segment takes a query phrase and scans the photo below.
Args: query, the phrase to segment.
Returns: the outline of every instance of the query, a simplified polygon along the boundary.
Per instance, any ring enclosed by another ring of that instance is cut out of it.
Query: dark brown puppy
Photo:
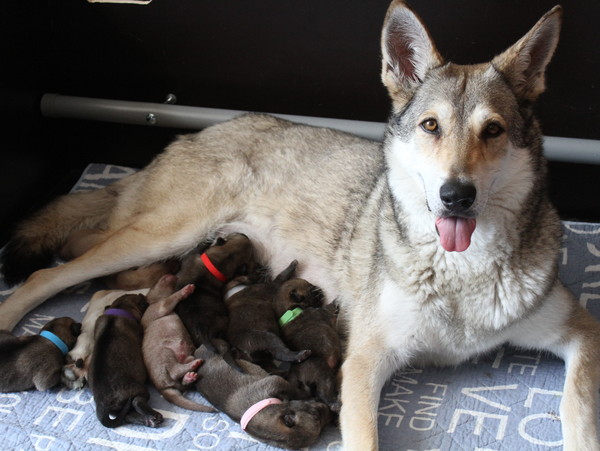
[[[251,284],[225,300],[229,313],[229,326],[227,332],[227,340],[243,358],[255,362],[268,362],[273,359],[285,362],[303,361],[310,355],[310,350],[291,351],[280,338],[277,318],[273,308],[273,300],[277,292],[284,282],[289,279],[296,269],[297,261],[294,261],[271,282]]]
[[[75,344],[81,329],[81,324],[68,317],[60,317],[52,320],[44,325],[39,335],[15,336],[10,332],[4,330],[0,331],[0,392],[12,392],[28,390],[34,388],[40,391],[47,390],[60,382],[60,377],[66,354]]]
[[[96,404],[96,414],[101,423],[107,427],[116,427],[127,422],[156,427],[163,422],[162,415],[148,406],[149,394],[146,384],[147,375],[142,354],[143,329],[139,322],[147,306],[146,297],[139,294],[126,294],[115,300],[105,312],[96,322],[94,338],[95,342],[89,368],[88,379]]]
[[[326,403],[334,411],[338,412],[340,408],[338,379],[337,375],[342,353],[340,338],[334,326],[336,321],[335,306],[328,305],[322,308],[323,298],[321,290],[304,279],[291,279],[282,285],[274,299],[273,306],[279,320],[281,337],[291,350],[311,349],[311,356],[303,362],[292,364],[287,376],[288,381],[304,393],[306,397],[316,397]]]
[[[187,409],[205,412],[214,412],[213,408],[199,404],[183,396],[183,391],[192,387],[198,377],[196,371],[203,361],[192,357],[195,349],[190,336],[178,315],[173,311],[176,305],[191,294],[195,288],[194,284],[189,284],[176,291],[177,276],[172,275],[163,275],[147,294],[148,307],[141,320],[144,331],[142,348],[144,361],[149,377],[153,384],[165,399],[174,404]]]
[[[236,371],[219,355],[202,346],[196,351],[195,356],[205,361],[198,371],[199,378],[196,386],[198,391],[211,403],[235,421],[240,423],[245,431],[257,438],[268,443],[287,448],[297,449],[309,446],[317,440],[322,430],[331,420],[331,414],[328,406],[321,402],[310,400],[296,400],[296,390],[282,376],[270,375],[257,365],[241,360],[237,363],[244,369],[244,373]],[[220,348],[221,353],[226,352]]]
[[[193,282],[198,288],[187,299],[182,300],[176,307],[175,311],[183,321],[196,347],[205,344],[209,349],[214,350],[212,343],[213,338],[224,338],[228,327],[228,312],[223,300],[224,289],[226,282],[245,269],[250,264],[253,257],[253,247],[248,237],[242,234],[231,234],[226,237],[217,239],[215,244],[206,249],[203,255],[196,258],[195,265],[187,264],[187,274],[182,278],[190,280],[189,272],[194,273]]]

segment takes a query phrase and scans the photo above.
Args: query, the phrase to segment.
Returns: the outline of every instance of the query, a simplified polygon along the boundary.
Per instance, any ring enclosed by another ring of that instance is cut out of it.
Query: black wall
[[[149,6],[90,4],[82,0],[53,0],[43,1],[5,0],[0,18],[0,55],[2,78],[0,85],[0,118],[3,130],[0,163],[0,194],[6,206],[0,216],[0,241],[7,227],[27,210],[68,189],[86,164],[95,161],[142,167],[179,131],[120,125],[44,119],[38,114],[38,101],[43,92],[141,101],[162,102],[168,93],[175,93],[179,104],[377,121],[385,121],[390,106],[379,79],[380,63],[379,35],[388,0],[174,0],[154,0]],[[564,27],[559,47],[547,75],[548,91],[541,98],[538,107],[546,135],[600,139],[599,47],[600,1],[569,0],[565,5]],[[484,62],[519,39],[555,1],[551,0],[414,0],[411,5],[423,16],[442,55],[458,63]],[[564,218],[600,220],[599,190],[600,167],[552,163],[552,193]]]

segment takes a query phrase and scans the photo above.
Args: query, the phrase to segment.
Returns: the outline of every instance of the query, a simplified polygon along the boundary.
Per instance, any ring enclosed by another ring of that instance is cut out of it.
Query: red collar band
[[[224,283],[228,280],[226,276],[219,271],[214,265],[206,254],[207,253],[203,253],[200,257],[202,261],[211,274],[218,280]]]

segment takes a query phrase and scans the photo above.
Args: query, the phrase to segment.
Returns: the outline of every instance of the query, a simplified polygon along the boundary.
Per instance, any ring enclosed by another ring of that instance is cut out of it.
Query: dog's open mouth
[[[451,252],[463,252],[471,245],[471,237],[476,227],[476,221],[474,218],[454,217],[438,217],[435,222],[438,233],[440,237],[440,243],[445,250]]]

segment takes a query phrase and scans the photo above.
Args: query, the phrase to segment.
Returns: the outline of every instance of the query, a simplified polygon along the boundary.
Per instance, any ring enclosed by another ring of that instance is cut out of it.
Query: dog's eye
[[[437,134],[439,131],[439,127],[437,122],[435,119],[429,118],[422,122],[420,125],[423,130],[428,133]]]
[[[490,122],[486,127],[484,131],[484,136],[487,137],[492,138],[496,137],[500,135],[504,132],[504,130],[499,124],[495,122]]]
[[[283,416],[282,420],[285,425],[286,426],[290,428],[294,427],[295,425],[295,423],[293,415],[287,414]]]

